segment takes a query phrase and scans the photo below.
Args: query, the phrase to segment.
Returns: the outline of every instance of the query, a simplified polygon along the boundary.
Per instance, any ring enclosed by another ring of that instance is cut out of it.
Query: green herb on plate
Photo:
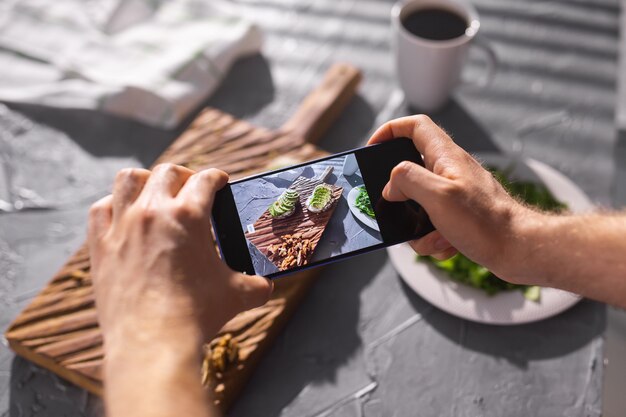
[[[510,194],[520,199],[529,205],[534,206],[542,210],[554,212],[559,212],[567,209],[567,205],[555,199],[548,189],[543,185],[531,182],[525,181],[510,180],[505,172],[491,167],[487,168]]]
[[[369,196],[364,186],[359,188],[359,192],[356,198],[355,202],[355,206],[362,212],[372,218],[375,218],[375,214],[373,209],[371,203]]]
[[[426,257],[418,256],[418,259],[429,262],[439,269],[446,272],[450,278],[456,281],[484,291],[489,295],[494,295],[504,291],[517,290],[521,290],[526,298],[532,301],[539,301],[540,297],[540,288],[536,286],[531,286],[512,284],[500,279],[486,268],[472,261],[460,253],[450,258],[443,261],[427,256]]]

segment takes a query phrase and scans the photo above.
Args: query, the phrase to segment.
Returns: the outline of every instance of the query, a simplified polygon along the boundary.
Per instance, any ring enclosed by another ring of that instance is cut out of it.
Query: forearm
[[[144,336],[140,333],[129,336],[123,340],[119,338],[106,345],[105,378],[105,403],[108,417],[117,417],[134,415],[148,417],[193,416],[208,417],[218,415],[211,405],[207,390],[202,387],[200,382],[201,340],[200,332],[190,326],[183,326],[171,330],[157,338]]]
[[[564,289],[594,299],[618,306],[626,307],[626,214],[563,215],[559,216],[534,213],[525,216],[525,232],[520,234],[525,237],[519,242],[521,248],[518,260],[518,280],[540,285]]]

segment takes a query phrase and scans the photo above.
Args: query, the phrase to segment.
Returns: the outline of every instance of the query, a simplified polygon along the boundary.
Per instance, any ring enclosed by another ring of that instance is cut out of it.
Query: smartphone
[[[275,278],[304,269],[324,264],[421,237],[434,229],[424,209],[416,202],[390,202],[382,198],[382,192],[393,168],[402,161],[410,161],[423,166],[423,159],[409,138],[397,138],[386,142],[337,154],[320,159],[230,182],[216,194],[212,213],[213,227],[222,258],[232,269],[248,274],[256,274],[270,278]]]

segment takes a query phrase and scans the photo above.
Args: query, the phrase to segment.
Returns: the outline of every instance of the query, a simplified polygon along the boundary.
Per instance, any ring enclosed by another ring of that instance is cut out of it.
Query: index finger
[[[407,137],[411,138],[418,151],[427,157],[435,157],[447,148],[456,147],[453,141],[448,134],[444,131],[426,115],[421,114],[419,115],[407,116],[389,121],[378,128],[368,141],[368,145],[382,142],[396,138],[403,137]]]
[[[165,199],[174,198],[178,193],[186,182],[195,172],[183,166],[167,163],[162,163],[153,168],[151,175],[148,178],[137,200],[142,202],[155,201],[162,201]]]
[[[226,185],[229,178],[227,173],[218,169],[212,168],[197,172],[190,177],[179,192],[176,198],[181,200],[194,202],[200,206],[207,214],[211,211],[215,193]]]

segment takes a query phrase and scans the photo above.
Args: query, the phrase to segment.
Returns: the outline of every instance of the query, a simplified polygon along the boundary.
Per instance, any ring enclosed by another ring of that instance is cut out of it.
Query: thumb
[[[274,283],[269,279],[256,275],[252,275],[238,274],[240,278],[240,285],[243,289],[242,294],[242,299],[245,309],[252,309],[264,305],[269,300],[274,288]]]
[[[432,194],[434,189],[434,185],[442,180],[442,178],[423,167],[415,163],[407,161],[403,161],[392,170],[389,181],[383,190],[382,196],[389,201],[400,201],[413,200],[423,205],[422,202],[427,202]]]

